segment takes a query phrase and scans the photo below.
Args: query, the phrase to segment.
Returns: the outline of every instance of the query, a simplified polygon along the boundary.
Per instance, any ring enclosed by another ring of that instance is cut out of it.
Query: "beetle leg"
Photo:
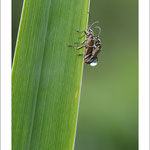
[[[68,45],[68,47],[72,47],[75,48],[85,43],[87,40],[86,40],[81,43],[74,46],[72,45]]]
[[[87,31],[75,31],[79,33],[84,33],[85,35],[84,35],[77,39],[80,39],[84,37],[86,35],[87,37],[88,35]]]
[[[68,46],[68,47],[72,47],[78,50],[83,48],[86,47],[85,45],[80,47],[69,45]]]
[[[68,47],[72,47],[75,48],[83,44],[80,44],[82,43],[75,45],[76,46],[70,45],[68,45]]]
[[[83,46],[75,48],[78,50],[83,48],[86,47],[86,48],[91,47],[96,47],[94,46],[89,46],[85,45]]]
[[[76,48],[82,44],[78,44],[74,46],[72,45],[68,45],[68,47],[71,47]]]
[[[87,32],[85,31],[75,31],[79,33],[85,33],[83,34],[87,35]]]
[[[78,56],[84,56],[84,54],[78,54]]]
[[[86,47],[86,48],[91,47],[96,47],[94,46],[89,46],[85,45],[83,46],[75,48],[78,50],[83,48]]]
[[[68,47],[72,47],[74,48],[76,47],[72,45],[68,45]]]
[[[87,39],[83,41],[82,44],[84,44],[87,40]]]
[[[85,43],[87,40],[85,40],[81,43],[76,45],[75,47],[76,47]]]
[[[86,47],[85,45],[83,46],[75,48],[78,50],[83,48]]]

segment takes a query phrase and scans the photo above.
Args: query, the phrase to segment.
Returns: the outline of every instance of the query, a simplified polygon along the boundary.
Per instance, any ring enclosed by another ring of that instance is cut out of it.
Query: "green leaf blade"
[[[25,0],[24,6],[15,55],[12,74],[12,144],[14,150],[45,150],[49,149],[56,150],[60,149],[65,150],[73,149],[74,145],[79,99],[81,84],[83,64],[83,57],[79,57],[78,52],[67,46],[76,42],[79,36],[75,31],[78,30],[85,30],[87,25],[88,10],[89,4],[89,0],[70,0],[63,1],[59,0],[56,1],[52,0]],[[82,49],[79,53],[83,53]]]

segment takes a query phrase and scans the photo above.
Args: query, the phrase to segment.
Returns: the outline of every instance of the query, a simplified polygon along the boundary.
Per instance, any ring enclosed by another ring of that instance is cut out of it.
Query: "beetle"
[[[99,38],[95,43],[95,44],[92,48],[92,52],[90,54],[86,54],[85,52],[84,58],[84,62],[91,65],[92,66],[96,66],[98,61],[98,57],[97,56],[101,50],[101,42]]]
[[[90,28],[96,23],[98,23],[98,21],[94,22],[86,31],[76,31],[79,33],[84,33],[86,36],[86,40],[84,41],[80,44],[74,46],[70,45],[67,46],[72,47],[78,50],[84,48],[85,46],[86,50],[85,48],[85,54],[79,54],[79,56],[84,56],[84,62],[91,65],[92,66],[93,66],[97,65],[98,60],[97,56],[99,53],[101,49],[101,41],[99,37],[99,36],[101,29],[99,26],[94,27],[100,30],[99,31],[99,32],[97,36],[95,38],[93,30]],[[81,45],[83,45],[84,43],[84,46],[80,46]],[[79,45],[80,47],[78,47]]]
[[[84,62],[91,65],[92,66],[93,66],[97,65],[98,59],[97,55],[98,55],[101,50],[102,46],[101,41],[99,37],[100,31],[101,30],[99,26],[94,27],[99,29],[99,33],[97,37],[94,38],[94,42],[95,41],[93,46],[92,47],[92,52],[88,54],[89,53],[85,53],[84,58]]]

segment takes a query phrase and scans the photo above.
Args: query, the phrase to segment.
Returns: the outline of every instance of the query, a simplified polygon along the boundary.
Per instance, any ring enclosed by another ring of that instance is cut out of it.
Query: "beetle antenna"
[[[91,28],[94,24],[99,23],[99,21],[96,21],[87,28]]]
[[[97,35],[98,38],[101,32],[101,28],[99,26],[95,26],[97,27],[93,27],[99,29],[99,31]]]

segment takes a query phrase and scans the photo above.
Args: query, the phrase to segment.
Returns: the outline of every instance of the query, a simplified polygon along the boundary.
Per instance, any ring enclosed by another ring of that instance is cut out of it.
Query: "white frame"
[[[149,148],[149,0],[139,0],[139,150],[148,150]],[[1,113],[1,150],[10,150],[11,148],[11,0],[2,0],[1,4],[1,60]]]

